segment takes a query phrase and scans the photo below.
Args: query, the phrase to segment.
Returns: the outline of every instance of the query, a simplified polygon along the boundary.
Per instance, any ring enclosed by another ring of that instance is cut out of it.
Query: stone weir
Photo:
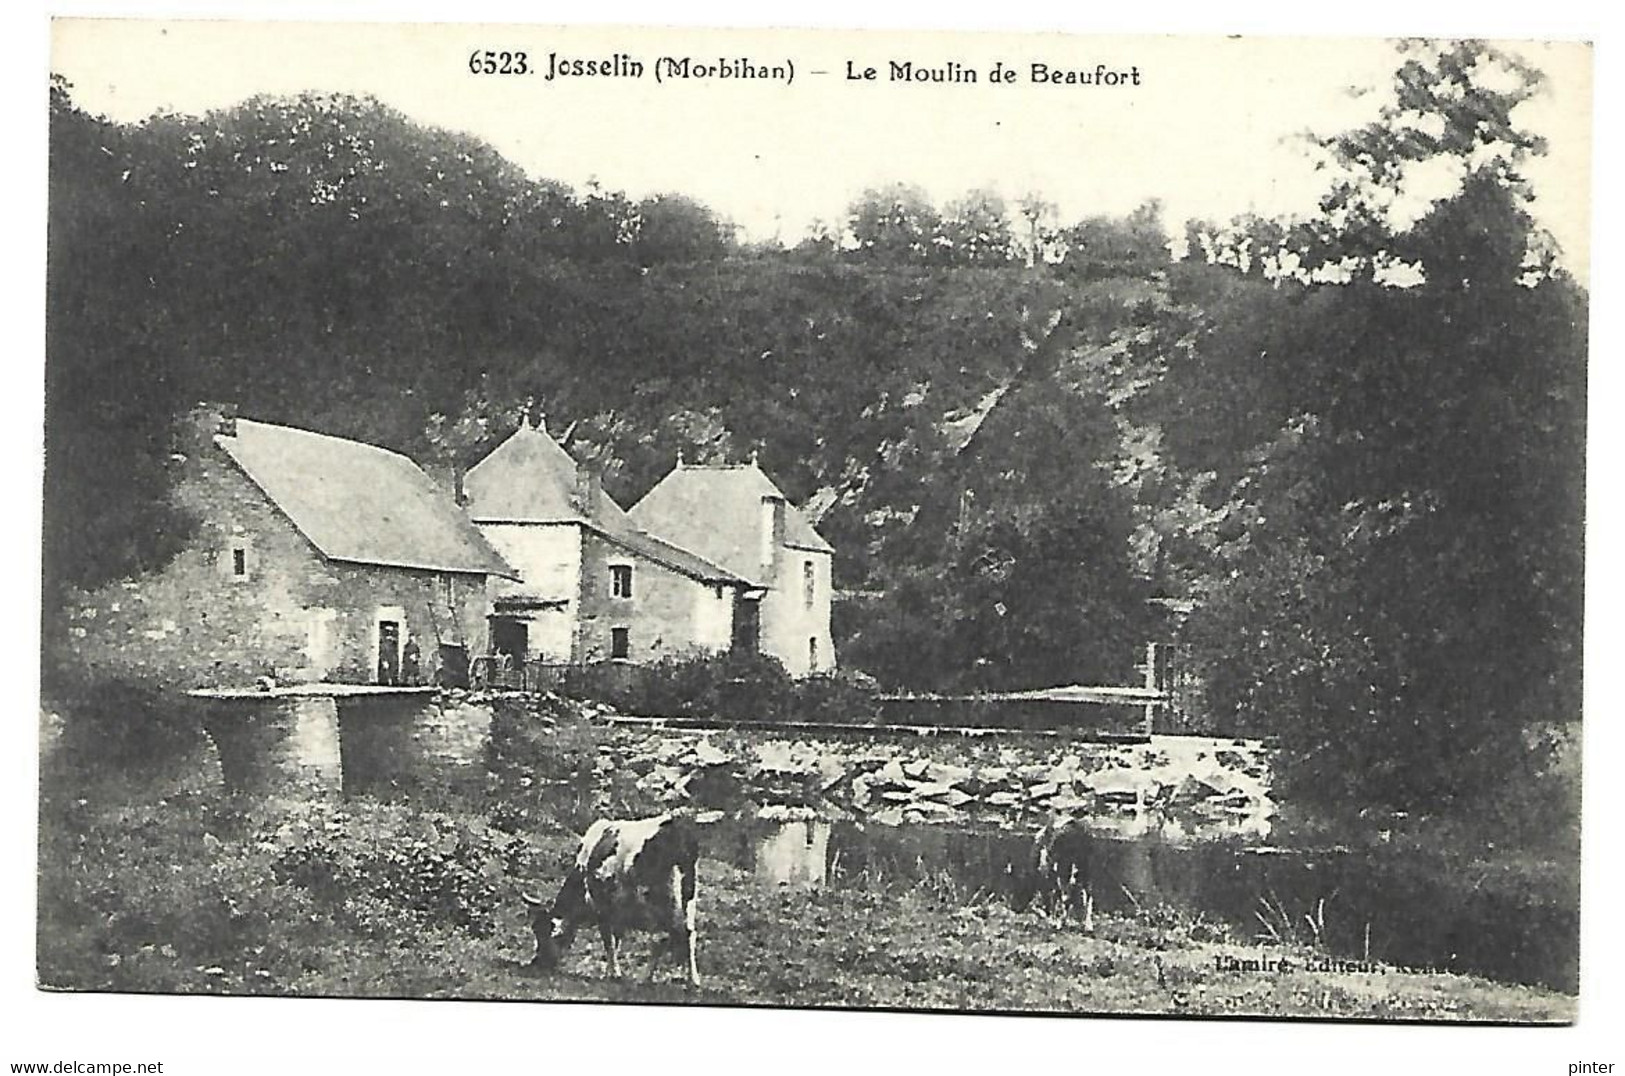
[[[643,797],[667,804],[691,804],[781,819],[842,815],[888,825],[932,823],[1025,826],[1059,815],[1082,819],[1097,829],[1132,837],[1153,828],[1169,837],[1267,837],[1275,807],[1270,794],[1269,751],[1257,741],[1157,735],[1138,743],[1112,743],[1016,733],[968,737],[932,735],[857,739],[844,730],[833,735],[785,735],[776,730],[738,729],[703,732],[650,725],[616,724],[599,748],[598,777],[632,779]]]

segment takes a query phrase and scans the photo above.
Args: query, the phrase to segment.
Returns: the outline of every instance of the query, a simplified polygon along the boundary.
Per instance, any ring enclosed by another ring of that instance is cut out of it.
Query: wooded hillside
[[[198,399],[234,399],[246,415],[379,443],[438,467],[471,464],[530,408],[606,469],[610,493],[631,504],[675,459],[737,458],[751,451],[836,547],[837,586],[882,594],[841,612],[841,660],[896,685],[937,688],[1125,681],[1149,631],[1153,594],[1195,600],[1188,631],[1214,726],[1280,734],[1304,786],[1402,803],[1480,788],[1529,755],[1527,729],[1579,715],[1587,298],[1531,220],[1520,166],[1542,147],[1515,124],[1516,104],[1539,90],[1539,74],[1482,45],[1407,50],[1381,121],[1318,145],[1330,178],[1320,212],[1306,220],[1185,223],[1177,261],[1155,203],[1128,217],[1062,222],[1040,196],[1012,205],[979,191],[940,207],[907,186],[865,191],[840,231],[786,247],[741,244],[711,210],[677,194],[642,200],[528,177],[473,137],[423,127],[376,101],[314,94],[120,126],[83,112],[60,81],[52,91],[45,550],[48,619],[61,588],[94,586],[160,563],[186,529],[164,500],[173,422]],[[1409,224],[1392,212],[1420,164],[1449,168],[1459,188]]]

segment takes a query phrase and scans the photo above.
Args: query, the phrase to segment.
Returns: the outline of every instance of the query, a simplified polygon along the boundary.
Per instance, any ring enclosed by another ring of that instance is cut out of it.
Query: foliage
[[[52,582],[88,588],[160,564],[183,541],[187,524],[165,500],[175,418],[198,399],[230,399],[247,415],[357,438],[406,452],[442,473],[468,467],[528,412],[545,414],[573,452],[600,464],[611,496],[629,504],[662,476],[679,450],[702,460],[737,459],[752,448],[792,500],[820,505],[819,529],[839,548],[840,586],[886,588],[915,565],[898,557],[900,524],[936,485],[952,484],[940,427],[1021,367],[1030,311],[1075,308],[1102,334],[1127,311],[1105,285],[1018,266],[1009,209],[992,193],[971,192],[939,211],[922,192],[883,188],[854,203],[851,235],[835,234],[819,253],[740,247],[710,209],[675,193],[635,201],[595,186],[579,192],[525,176],[476,138],[420,126],[374,100],[327,94],[258,99],[202,116],[164,115],[130,127],[84,115],[62,84],[53,96],[51,356],[47,390],[47,554]],[[1051,213],[1031,198],[1020,205],[1028,242],[1052,243]],[[1017,495],[1047,503],[1036,476]]]
[[[273,883],[261,852],[232,832],[230,817],[199,797],[121,807],[78,798],[45,798],[41,813],[40,938],[39,974],[42,983],[119,990],[199,990],[228,988],[244,992],[275,991],[279,982],[300,974],[299,962],[321,951],[334,924],[300,891]]]
[[[745,724],[761,721],[844,722],[862,721],[874,714],[873,685],[851,673],[833,673],[794,679],[779,662],[765,655],[730,654],[666,660],[644,666],[611,663],[568,669],[559,690],[572,697],[608,702],[621,712],[642,716],[669,716],[713,717]]]
[[[1076,274],[1087,279],[1104,279],[1114,277],[1143,277],[1166,268],[1171,260],[1161,219],[1161,204],[1154,200],[1143,205],[1123,219],[1100,216],[1089,217],[1060,232],[1059,239],[1064,246],[1064,254],[1058,265],[1059,271]]]
[[[276,808],[240,804],[211,792],[154,799],[148,794],[110,799],[82,788],[42,799],[39,904],[39,977],[45,984],[83,989],[253,993],[346,993],[362,988],[390,952],[416,952],[418,965],[430,954],[459,952],[494,931],[525,880],[550,875],[559,846],[496,830],[479,813],[446,814],[358,799],[340,809],[315,803]]]
[[[47,604],[68,584],[91,586],[138,572],[166,560],[186,539],[193,523],[169,504],[167,465],[174,423],[186,402],[171,346],[177,327],[153,281],[165,271],[164,227],[128,190],[141,140],[139,133],[87,116],[72,107],[66,84],[56,79],[51,86],[50,200],[48,218],[50,257],[46,299],[48,363],[45,375],[44,579]]]
[[[363,930],[392,932],[415,925],[435,924],[454,927],[477,937],[490,935],[504,878],[528,874],[527,848],[521,838],[492,827],[479,818],[458,817],[394,805],[352,803],[339,810],[310,804],[280,824],[272,838],[271,874],[277,883],[305,889],[320,905],[343,907]]]
[[[55,676],[49,706],[61,716],[61,730],[52,754],[53,763],[82,774],[149,773],[172,766],[176,757],[190,757],[206,743],[198,711],[166,683],[128,676],[70,680]]]
[[[1168,304],[1126,348],[1129,422],[1156,432],[1164,476],[1147,508],[1152,541],[1198,600],[1188,640],[1202,667],[1208,704],[1221,724],[1279,735],[1284,792],[1335,809],[1373,802],[1420,812],[1467,812],[1487,790],[1534,779],[1547,760],[1525,729],[1579,713],[1583,490],[1585,296],[1570,279],[1530,253],[1547,248],[1522,205],[1527,195],[1515,166],[1539,144],[1508,126],[1510,111],[1535,88],[1526,70],[1504,90],[1505,56],[1464,43],[1411,53],[1399,72],[1392,132],[1377,124],[1326,143],[1343,168],[1313,228],[1243,228],[1257,251],[1279,243],[1263,273],[1237,250],[1173,274]],[[1459,187],[1409,221],[1401,213],[1409,168],[1432,161],[1459,176]],[[1339,283],[1318,283],[1281,267],[1343,266]],[[1412,268],[1409,286],[1394,286],[1398,266]],[[1219,421],[1185,422],[1194,409]]]

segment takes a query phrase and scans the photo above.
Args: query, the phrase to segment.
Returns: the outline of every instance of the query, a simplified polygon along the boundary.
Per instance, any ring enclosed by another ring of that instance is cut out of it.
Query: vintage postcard
[[[1568,1024],[1579,998],[1580,771],[1592,51],[1573,41],[1166,37],[59,19],[51,58],[37,981],[42,991],[601,1002],[1001,1013]]]

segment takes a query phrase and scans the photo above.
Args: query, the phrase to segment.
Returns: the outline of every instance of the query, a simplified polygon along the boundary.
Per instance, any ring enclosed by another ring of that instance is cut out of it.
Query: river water
[[[1374,960],[1391,966],[1445,970],[1576,993],[1578,978],[1578,901],[1557,887],[1538,892],[1509,880],[1440,867],[1438,860],[1393,849],[1293,851],[1265,845],[1257,831],[1198,835],[1150,823],[1141,816],[1131,826],[1119,821],[1098,826],[1088,873],[1097,912],[1128,912],[1165,906],[1228,925],[1235,937],[1320,943],[1336,957]],[[930,884],[963,900],[997,899],[1019,905],[1031,879],[1032,830],[946,825],[883,825],[821,820],[779,821],[734,818],[718,822],[708,843],[712,853],[750,872],[764,887],[815,886],[878,888]]]

